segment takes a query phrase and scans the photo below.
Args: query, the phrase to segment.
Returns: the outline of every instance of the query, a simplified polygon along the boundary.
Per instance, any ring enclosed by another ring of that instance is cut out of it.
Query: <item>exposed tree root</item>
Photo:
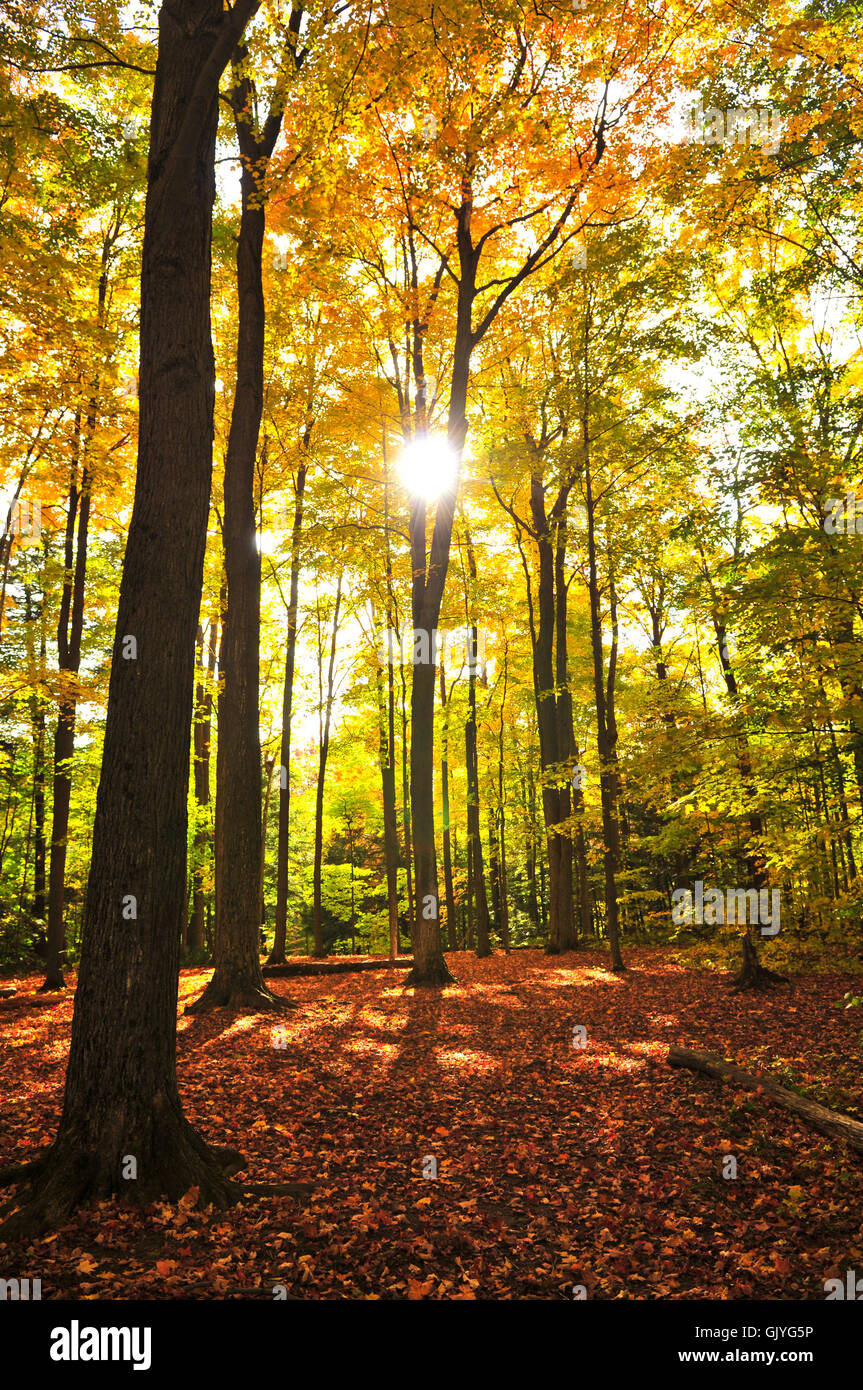
[[[191,1015],[205,1013],[217,1008],[225,1008],[248,1014],[261,1012],[280,1013],[299,1007],[296,1003],[278,996],[255,982],[233,978],[220,978],[216,972],[199,998],[187,1006],[184,1012]]]
[[[65,982],[62,974],[54,974],[48,975],[42,985],[38,987],[37,993],[63,992],[66,988]]]
[[[445,962],[419,974],[416,965],[411,969],[404,982],[404,988],[417,987],[440,988],[457,982]]]
[[[0,988],[0,998],[7,998],[12,997],[18,992],[15,986],[5,986]]]
[[[118,1180],[116,1162],[106,1167],[101,1156],[72,1149],[70,1143],[61,1139],[32,1160],[0,1170],[0,1182],[19,1185],[19,1189],[0,1209],[0,1214],[10,1213],[0,1228],[0,1242],[28,1238],[62,1224],[76,1209],[93,1201],[117,1198],[142,1206],[158,1201],[176,1202],[193,1188],[198,1190],[197,1205],[224,1209],[248,1197],[289,1195],[301,1198],[314,1190],[313,1183],[236,1183],[230,1178],[248,1166],[242,1154],[231,1147],[207,1144],[185,1120],[173,1118],[158,1132],[159,1155],[146,1152],[136,1181]],[[168,1145],[166,1129],[178,1137]],[[161,1160],[159,1167],[154,1164],[155,1156]],[[131,1139],[127,1147],[136,1147]]]
[[[46,1146],[37,1156],[26,1162],[10,1165],[0,1170],[0,1187],[16,1184],[24,1180],[28,1181],[44,1169],[47,1157],[51,1146]]]
[[[190,1124],[167,1107],[144,1124],[137,1143],[131,1135],[123,1146],[137,1159],[137,1175],[133,1180],[122,1177],[122,1164],[116,1153],[109,1156],[107,1145],[89,1151],[72,1131],[60,1136],[44,1157],[36,1160],[13,1197],[0,1210],[7,1216],[0,1228],[0,1242],[28,1238],[62,1224],[77,1208],[102,1200],[119,1197],[138,1206],[160,1201],[176,1202],[194,1187],[198,1193],[198,1205],[211,1205],[222,1210],[242,1199],[243,1188],[228,1177],[228,1171],[239,1171],[246,1163],[235,1149],[209,1146]]]

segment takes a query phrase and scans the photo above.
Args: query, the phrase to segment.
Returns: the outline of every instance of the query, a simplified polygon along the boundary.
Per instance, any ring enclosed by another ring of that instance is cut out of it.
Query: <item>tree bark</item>
[[[83,625],[88,533],[92,480],[85,461],[82,469],[80,492],[78,486],[78,458],[72,464],[65,544],[65,567],[57,634],[59,665],[62,680],[54,742],[53,802],[48,893],[48,949],[45,980],[39,992],[53,992],[64,988],[62,963],[65,952],[65,876],[71,793],[71,762],[74,752],[77,704],[76,687],[80,661]],[[92,435],[95,420],[93,413],[88,421],[87,442]],[[74,540],[77,520],[77,544]]]
[[[286,1003],[267,989],[260,966],[261,803],[261,754],[259,736],[259,665],[261,562],[257,541],[254,489],[256,456],[263,407],[265,316],[262,273],[262,257],[266,218],[264,178],[281,123],[281,104],[270,113],[263,134],[257,135],[252,124],[253,86],[243,69],[246,52],[237,48],[231,96],[242,163],[241,216],[236,255],[238,317],[235,391],[225,463],[223,535],[227,596],[220,654],[215,830],[215,934],[214,973],[203,994],[186,1011],[194,1014],[222,1006],[245,1011],[281,1011]]]
[[[224,1206],[240,1194],[226,1174],[242,1165],[238,1155],[210,1147],[184,1118],[176,1078],[176,1018],[179,948],[186,898],[187,801],[196,628],[199,616],[211,473],[215,374],[210,327],[210,244],[219,77],[256,1],[224,11],[220,0],[177,0],[162,7],[152,110],[141,285],[139,448],[135,495],[122,575],[78,980],[62,1116],[55,1141],[26,1194],[19,1187],[0,1235],[6,1240],[59,1224],[75,1206],[121,1193],[138,1204],[177,1199],[195,1186],[202,1201]]]

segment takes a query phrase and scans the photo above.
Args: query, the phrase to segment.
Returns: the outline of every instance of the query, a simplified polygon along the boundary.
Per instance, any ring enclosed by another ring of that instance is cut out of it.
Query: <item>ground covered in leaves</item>
[[[658,950],[629,952],[630,971],[617,978],[597,951],[554,959],[530,950],[481,961],[459,953],[448,957],[458,983],[441,993],[405,990],[401,971],[271,981],[301,1007],[280,1020],[225,1014],[179,1019],[179,1076],[187,1116],[212,1141],[237,1147],[246,1155],[248,1181],[310,1181],[308,1197],[256,1197],[226,1213],[194,1209],[194,1191],[178,1205],[135,1210],[104,1203],[28,1247],[0,1248],[0,1276],[42,1278],[42,1298],[273,1298],[279,1284],[290,1298],[569,1298],[580,1284],[591,1298],[824,1298],[824,1280],[863,1267],[863,1159],[756,1096],[664,1065],[668,1043],[675,1042],[766,1070],[821,1102],[860,1118],[860,1011],[835,1008],[853,981],[839,976],[802,977],[766,996],[729,995],[719,975],[670,963]],[[1,1165],[21,1161],[52,1137],[59,1115],[73,1000],[36,994],[41,976],[29,976],[12,999],[0,1001]],[[179,1009],[202,991],[208,971],[182,971]],[[737,1180],[723,1178],[723,1157],[736,1156]]]

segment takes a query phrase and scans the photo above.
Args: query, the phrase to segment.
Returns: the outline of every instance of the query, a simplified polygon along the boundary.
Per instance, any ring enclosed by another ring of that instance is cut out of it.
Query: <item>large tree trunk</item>
[[[238,305],[237,378],[225,464],[223,534],[227,595],[220,653],[215,832],[215,934],[214,973],[203,994],[186,1012],[196,1013],[222,1006],[245,1011],[282,1011],[286,1002],[270,992],[260,971],[261,812],[261,756],[259,736],[259,660],[261,564],[257,542],[254,491],[256,457],[263,404],[265,313],[262,276],[262,256],[265,227],[264,175],[282,117],[260,139],[252,129],[249,108],[253,95],[248,77],[237,77],[231,91],[243,168],[241,182],[242,207],[236,257]]]
[[[282,714],[281,759],[278,818],[277,895],[274,940],[268,963],[277,964],[285,962],[289,876],[290,830],[290,771],[292,704],[298,619],[298,590],[300,571],[300,545],[302,533],[307,463],[306,452],[310,436],[307,431],[295,483],[295,501],[291,545],[291,565]]]
[[[176,1200],[195,1186],[201,1201],[224,1205],[239,1193],[226,1175],[228,1156],[209,1147],[184,1118],[176,1078],[176,1017],[179,950],[186,894],[187,799],[196,631],[199,616],[211,473],[215,373],[210,328],[210,246],[219,76],[256,2],[247,0],[226,14],[220,0],[178,0],[160,11],[158,56],[153,98],[141,286],[139,451],[135,496],[126,549],[119,604],[63,1113],[52,1149],[33,1172],[35,1186],[0,1229],[4,1240],[60,1223],[75,1205],[121,1193],[133,1201]]]
[[[414,632],[425,633],[430,660],[415,666],[411,699],[410,801],[413,825],[415,878],[414,883],[413,947],[414,967],[407,979],[409,984],[436,987],[450,982],[452,977],[443,954],[440,927],[434,820],[434,733],[435,669],[433,632],[437,629],[447,572],[458,491],[461,462],[467,431],[466,411],[471,352],[476,342],[472,322],[478,255],[471,238],[472,193],[466,181],[457,215],[457,238],[460,272],[447,430],[448,442],[456,460],[456,481],[438,497],[430,550],[426,542],[426,504],[422,498],[412,498],[410,510],[410,536],[412,567],[412,615]]]

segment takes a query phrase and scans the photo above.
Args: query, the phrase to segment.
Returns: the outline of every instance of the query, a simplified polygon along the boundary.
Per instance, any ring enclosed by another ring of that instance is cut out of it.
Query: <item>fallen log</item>
[[[0,998],[4,998],[13,997],[17,992],[17,988],[13,986],[0,987]]]
[[[842,1140],[857,1151],[863,1153],[863,1123],[821,1105],[787,1088],[770,1076],[760,1076],[746,1071],[732,1063],[673,1045],[669,1049],[667,1064],[673,1067],[682,1067],[702,1073],[716,1080],[727,1080],[745,1089],[762,1091],[767,1099],[798,1115],[810,1125],[831,1137]]]
[[[276,977],[311,975],[311,976],[395,968],[400,969],[410,969],[413,965],[413,959],[401,957],[394,960],[387,959],[375,960],[347,960],[319,961],[309,960],[281,965],[262,966],[263,976]]]

